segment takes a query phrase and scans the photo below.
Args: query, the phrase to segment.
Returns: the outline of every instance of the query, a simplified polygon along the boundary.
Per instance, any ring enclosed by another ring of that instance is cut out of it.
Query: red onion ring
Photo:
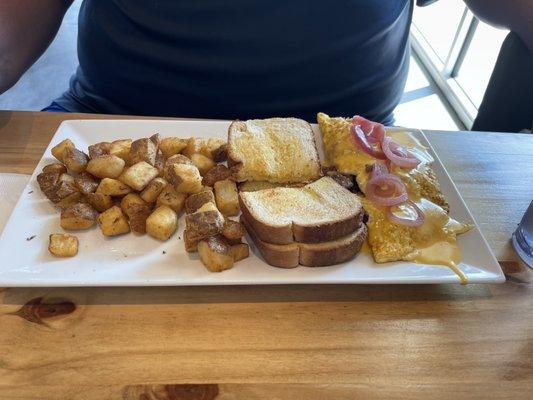
[[[374,203],[379,205],[388,207],[400,204],[406,202],[408,199],[408,195],[404,184],[399,178],[389,173],[385,173],[373,177],[367,182],[365,190],[365,195]]]
[[[405,204],[411,206],[415,210],[417,214],[417,218],[413,220],[414,219],[404,218],[400,217],[394,214],[390,206],[387,210],[387,216],[390,221],[398,224],[413,227],[417,227],[421,226],[424,222],[425,216],[421,209],[415,203],[410,200],[406,200]]]
[[[420,163],[420,160],[411,153],[401,146],[396,143],[389,137],[385,137],[382,142],[382,148],[383,152],[388,159],[394,164],[400,167],[405,168],[412,168],[416,166]]]
[[[369,143],[365,134],[359,125],[351,125],[350,131],[356,142],[363,151],[371,156],[375,158],[382,159],[387,159],[384,153],[370,144]]]
[[[353,125],[360,125],[366,137],[368,142],[373,144],[377,143],[381,143],[385,135],[385,130],[382,124],[375,122],[369,120],[363,117],[357,115],[352,118]]]

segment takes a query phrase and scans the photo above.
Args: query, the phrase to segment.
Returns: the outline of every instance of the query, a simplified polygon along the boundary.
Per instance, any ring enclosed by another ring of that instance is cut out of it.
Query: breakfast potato
[[[95,223],[98,214],[96,210],[88,204],[79,202],[68,206],[62,210],[60,220],[60,225],[63,229],[70,230],[80,230],[92,227]]]
[[[128,216],[131,231],[135,233],[142,234],[146,234],[146,221],[152,212],[150,205],[147,204],[131,203],[126,206],[125,214]]]
[[[127,194],[131,192],[131,188],[124,183],[116,179],[105,178],[101,180],[101,182],[96,190],[96,194],[97,193],[105,194],[111,196],[122,196]]]
[[[196,153],[200,153],[209,158],[214,159],[215,152],[222,146],[226,144],[226,140],[219,138],[192,138],[194,137],[188,139],[187,146],[182,153],[189,157]]]
[[[233,216],[238,215],[240,209],[238,199],[238,192],[237,187],[235,182],[227,179],[225,180],[219,181],[214,184],[214,188],[216,203],[218,208],[224,215],[229,216]]]
[[[122,139],[111,142],[109,150],[109,154],[120,158],[126,162],[130,161],[129,160],[130,149],[132,144],[132,139]]]
[[[214,195],[212,191],[204,189],[198,193],[189,195],[185,202],[186,213],[189,214],[196,212],[199,209],[205,204],[210,202],[214,204],[215,203],[215,199]]]
[[[97,219],[98,223],[103,235],[108,236],[114,236],[130,232],[130,228],[127,220],[120,207],[116,206],[113,206],[99,215]]]
[[[225,143],[211,151],[213,161],[217,163],[219,163],[223,162],[227,160],[227,153],[228,145],[229,144]]]
[[[143,160],[133,165],[128,168],[120,175],[119,180],[121,181],[135,190],[140,191],[144,189],[152,179],[154,179],[159,173],[157,169]]]
[[[74,178],[74,184],[77,189],[83,194],[94,193],[97,188],[99,184],[99,180],[90,174],[86,172],[82,172]]]
[[[187,229],[185,229],[183,234],[183,238],[185,247],[185,250],[190,253],[197,252],[198,250],[198,246],[199,240],[195,240],[191,239]]]
[[[123,171],[125,165],[125,161],[121,158],[115,155],[104,155],[93,158],[89,161],[86,168],[86,171],[95,176],[99,178],[117,178]]]
[[[57,185],[59,181],[59,178],[61,174],[60,172],[43,172],[38,174],[36,179],[39,186],[41,190],[45,195],[48,199],[55,203],[60,200],[57,195]]]
[[[54,157],[59,161],[63,163],[64,161],[63,157],[64,155],[64,151],[68,148],[75,148],[75,146],[73,142],[69,139],[65,139],[51,149],[51,152]]]
[[[110,154],[111,144],[110,142],[101,142],[88,146],[89,158],[91,159],[95,158],[99,156],[106,155]]]
[[[45,166],[42,170],[43,173],[57,173],[61,174],[63,173],[67,173],[67,169],[63,164],[59,163],[53,163]]]
[[[190,240],[201,240],[219,233],[224,225],[224,218],[213,203],[205,203],[199,210],[194,213],[186,215],[186,227]]]
[[[158,150],[161,140],[161,138],[159,133],[156,133],[149,138],[156,147]]]
[[[168,183],[166,180],[160,177],[158,177],[149,182],[149,183],[140,194],[140,196],[144,201],[148,203],[152,203],[156,201],[158,196],[159,196],[163,189]]]
[[[128,209],[131,205],[135,204],[147,207],[147,204],[138,194],[134,193],[129,193],[123,197],[120,203],[120,206],[124,214],[128,216],[129,217]]]
[[[168,137],[161,140],[159,144],[159,148],[160,148],[166,160],[173,155],[180,153],[187,145],[187,139],[184,139],[176,137]]]
[[[221,164],[215,166],[208,171],[203,175],[203,185],[212,187],[218,181],[224,180],[230,178],[231,174],[230,170],[225,166]]]
[[[216,164],[213,160],[199,153],[194,153],[196,154],[192,154],[190,158],[193,163],[198,169],[201,175],[204,176],[209,170],[213,168]]]
[[[181,154],[177,154],[172,156],[165,161],[165,163],[163,171],[163,177],[168,181],[171,175],[171,171],[173,171],[173,165],[177,164],[181,164],[194,165],[191,160],[187,157]]]
[[[232,254],[234,262],[236,262],[249,257],[249,248],[248,244],[244,243],[241,243],[237,244],[231,245],[230,249],[230,253]]]
[[[202,179],[199,170],[194,165],[182,164],[173,164],[169,167],[168,180],[174,187],[178,193],[198,193],[202,188]]]
[[[72,235],[66,234],[51,234],[49,237],[49,244],[48,249],[51,254],[58,257],[70,257],[75,256],[78,252],[78,241],[77,237]]]
[[[178,217],[176,212],[169,207],[163,205],[155,209],[146,220],[146,232],[151,236],[162,241],[167,240],[176,230],[178,226]]]
[[[63,152],[63,162],[69,171],[76,173],[80,173],[85,170],[89,160],[89,157],[83,152],[73,147],[67,147]]]
[[[90,205],[99,212],[103,212],[114,206],[113,199],[108,195],[100,193],[85,193],[85,198]]]
[[[82,198],[82,194],[78,191],[76,191],[72,193],[68,195],[67,195],[60,200],[54,205],[62,209],[81,200]]]
[[[139,139],[132,142],[129,154],[129,160],[132,165],[142,161],[144,161],[152,166],[155,164],[155,160],[157,151],[157,146],[148,138],[142,138],[144,139]]]
[[[212,272],[220,272],[232,268],[234,263],[234,257],[231,250],[231,247],[218,236],[213,236],[201,241],[198,244],[198,253],[203,264]]]
[[[239,222],[228,219],[226,219],[221,231],[221,233],[231,244],[235,244],[239,243],[246,233],[244,226]]]
[[[164,169],[165,161],[162,151],[158,149],[156,155],[154,166],[158,171],[158,175],[159,177],[163,177],[164,173]]]
[[[56,206],[63,208],[71,204],[77,202],[81,198],[81,194],[75,186],[75,182],[73,177],[68,174],[64,173],[59,176],[58,181],[54,189],[55,191]]]
[[[168,184],[162,190],[156,201],[156,206],[160,206],[164,205],[169,207],[173,210],[179,215],[179,214],[183,208],[185,202],[188,194],[181,193],[177,193],[172,185]]]

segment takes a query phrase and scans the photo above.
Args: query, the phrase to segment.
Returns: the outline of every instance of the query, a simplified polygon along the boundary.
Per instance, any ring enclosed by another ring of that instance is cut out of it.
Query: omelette
[[[389,171],[400,178],[405,185],[409,199],[417,205],[424,215],[424,221],[421,226],[413,227],[392,222],[387,216],[386,208],[374,203],[364,196],[366,185],[370,175],[371,167],[377,160],[360,149],[350,134],[351,119],[337,117],[333,118],[320,112],[317,117],[323,139],[325,155],[324,163],[326,167],[335,167],[339,172],[354,175],[361,192],[360,198],[368,215],[368,243],[376,262],[380,263],[403,260],[427,264],[445,265],[451,268],[459,277],[462,283],[466,283],[466,277],[458,267],[461,257],[456,240],[457,235],[470,230],[473,225],[459,222],[449,216],[449,206],[441,191],[435,174],[431,167],[434,160],[427,148],[408,132],[397,130],[389,130],[385,133],[421,161],[416,167],[410,169],[391,166]],[[395,207],[394,213],[409,217],[410,209],[401,205]]]

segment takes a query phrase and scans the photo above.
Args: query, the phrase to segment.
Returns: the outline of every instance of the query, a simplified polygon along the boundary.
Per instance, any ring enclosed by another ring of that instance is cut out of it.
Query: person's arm
[[[466,4],[470,9],[480,20],[497,27],[504,27],[518,34],[532,52],[533,50],[533,0],[464,0]]]
[[[26,70],[38,59],[54,38],[58,30],[64,15],[73,0],[0,0],[0,94],[7,90],[14,85]]]

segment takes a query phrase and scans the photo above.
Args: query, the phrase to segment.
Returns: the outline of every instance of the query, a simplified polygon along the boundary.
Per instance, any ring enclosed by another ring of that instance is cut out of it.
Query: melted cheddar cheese
[[[414,154],[421,162],[416,168],[408,169],[393,167],[390,172],[400,177],[406,186],[409,197],[423,212],[425,216],[424,223],[418,227],[410,227],[398,224],[389,220],[386,214],[386,208],[376,205],[363,196],[359,196],[369,216],[368,225],[368,243],[376,262],[380,263],[385,262],[403,260],[427,264],[446,265],[458,275],[462,283],[466,283],[466,277],[458,267],[461,258],[460,251],[456,241],[456,236],[471,229],[471,225],[458,222],[448,215],[449,206],[442,193],[431,165],[435,161],[427,149],[417,139],[407,132],[394,130],[388,130],[387,135]],[[343,118],[331,118],[325,114],[318,113],[318,122],[322,133],[327,165],[336,167],[339,172],[355,175],[360,189],[364,194],[369,175],[369,167],[377,160],[359,149],[350,135],[349,128],[352,120]],[[392,209],[395,214],[407,218],[416,218],[413,214],[413,210],[408,207],[399,206]]]

